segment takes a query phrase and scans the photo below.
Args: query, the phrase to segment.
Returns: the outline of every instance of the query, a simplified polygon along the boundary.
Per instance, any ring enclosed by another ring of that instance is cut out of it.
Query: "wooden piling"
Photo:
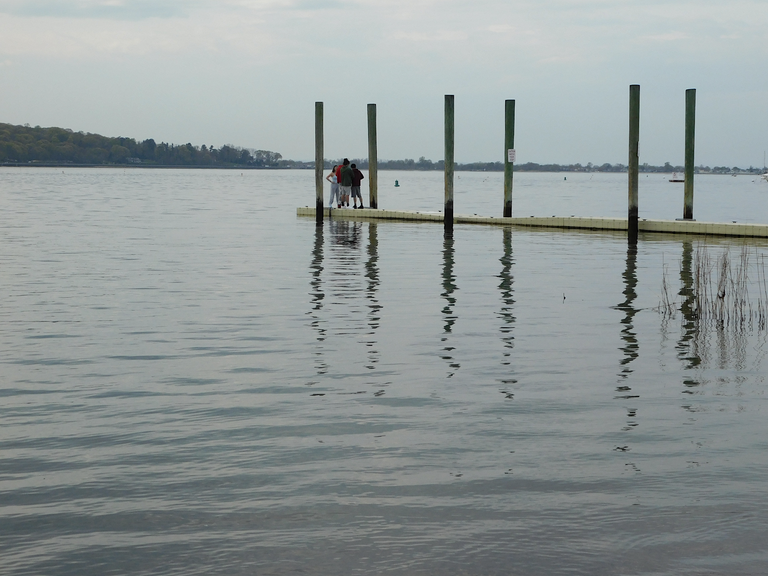
[[[694,171],[695,123],[696,89],[686,89],[685,135],[685,167],[684,190],[684,204],[683,219],[688,220],[693,220]]]
[[[504,171],[504,198],[503,217],[512,217],[512,200],[513,178],[514,133],[515,119],[515,100],[505,100],[505,148]]]
[[[445,198],[444,203],[444,234],[451,237],[453,232],[454,208],[454,95],[445,95],[444,112],[444,128],[445,132],[444,139],[445,148],[444,167]]]
[[[323,222],[323,211],[324,205],[323,196],[324,182],[323,184],[324,161],[324,146],[323,123],[323,102],[315,102],[315,174],[316,196],[316,224],[322,226]]]
[[[368,150],[369,172],[369,207],[373,209],[378,209],[377,192],[377,129],[376,104],[370,102],[367,106],[368,132]]]
[[[639,162],[639,122],[640,100],[640,85],[630,85],[629,104],[629,148],[628,171],[628,243],[637,244],[639,224],[638,220],[639,210],[638,206]]]

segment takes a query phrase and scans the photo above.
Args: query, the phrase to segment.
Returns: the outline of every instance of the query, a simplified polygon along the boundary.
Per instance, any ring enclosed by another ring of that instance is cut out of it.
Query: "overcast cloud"
[[[768,147],[768,4],[764,1],[713,2],[610,0],[495,1],[413,0],[278,0],[168,1],[129,0],[34,1],[0,0],[0,121],[49,126],[177,143],[235,145],[279,151],[286,158],[313,159],[313,102],[325,101],[327,157],[366,157],[366,103],[378,103],[380,158],[442,158],[442,95],[456,94],[456,157],[459,162],[502,160],[504,98],[517,100],[516,143],[519,162],[627,162],[627,105],[629,84],[641,84],[641,163],[683,162],[684,89],[697,88],[697,164],[759,166]]]

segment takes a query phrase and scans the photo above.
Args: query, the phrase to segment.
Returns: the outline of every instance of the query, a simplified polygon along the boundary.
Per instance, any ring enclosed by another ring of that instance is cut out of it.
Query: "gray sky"
[[[314,101],[325,101],[327,158],[367,156],[366,103],[378,103],[379,158],[443,158],[443,95],[456,95],[456,160],[460,162],[503,160],[503,100],[515,98],[517,162],[627,163],[628,85],[641,84],[640,162],[683,164],[684,89],[697,88],[696,164],[762,167],[764,151],[768,150],[768,2],[764,0],[664,0],[356,0],[0,0],[0,122],[63,127],[106,135],[201,145],[231,144],[280,152],[287,158],[307,160],[314,158]]]

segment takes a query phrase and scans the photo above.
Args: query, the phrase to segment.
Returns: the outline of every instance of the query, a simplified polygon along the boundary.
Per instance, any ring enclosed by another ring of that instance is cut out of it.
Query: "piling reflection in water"
[[[323,251],[324,239],[322,225],[315,228],[315,235],[310,266],[310,301],[311,309],[308,313],[311,319],[310,323],[316,334],[316,339],[319,344],[317,349],[314,353],[316,373],[320,375],[327,373],[328,368],[323,356],[323,343],[326,338],[326,331],[321,319],[321,313],[323,309],[325,296],[323,289],[323,281],[322,274],[324,269],[323,262],[324,256]]]
[[[449,369],[447,378],[451,378],[460,367],[459,363],[455,361],[453,354],[455,347],[451,346],[448,336],[452,331],[454,325],[457,319],[454,310],[456,303],[456,298],[452,295],[458,289],[455,282],[454,265],[455,261],[454,244],[453,236],[445,235],[443,245],[443,258],[442,283],[443,291],[440,296],[445,299],[446,303],[442,310],[444,321],[443,335],[441,339],[444,344],[442,351],[441,357],[448,362]]]
[[[698,325],[695,309],[695,302],[694,281],[692,269],[693,265],[693,243],[685,240],[682,244],[682,253],[680,267],[680,278],[681,286],[678,294],[681,298],[680,312],[682,317],[681,324],[680,337],[676,345],[677,355],[686,370],[696,369],[701,363],[699,352],[700,338],[697,337]],[[694,389],[701,385],[697,378],[685,378],[683,382],[684,388],[683,393],[692,394]]]
[[[502,323],[500,329],[502,336],[503,349],[502,365],[510,365],[511,352],[514,346],[513,327],[516,319],[513,312],[515,302],[513,288],[514,278],[511,272],[514,261],[512,247],[512,230],[506,227],[503,231],[503,254],[500,260],[502,266],[501,271],[498,277],[500,281],[498,287],[501,293],[501,299],[502,305],[498,315]]]
[[[379,353],[376,347],[375,335],[379,327],[381,306],[378,299],[378,292],[380,281],[378,263],[378,236],[377,223],[371,221],[368,225],[368,235],[367,258],[365,265],[365,276],[367,280],[366,291],[366,298],[368,302],[368,322],[369,330],[365,344],[368,349],[368,362],[365,368],[374,369],[379,360]]]
[[[312,325],[318,332],[317,340],[321,341],[325,339],[325,330],[321,327],[319,322],[318,313],[323,307],[323,303],[325,296],[322,285],[323,259],[323,246],[324,240],[322,227],[317,227],[315,233],[315,238],[313,246],[310,268],[311,305],[312,311],[309,313],[313,319]]]
[[[639,344],[634,325],[634,318],[638,311],[634,306],[637,295],[637,244],[629,243],[627,248],[625,269],[622,275],[624,287],[623,293],[624,301],[615,308],[625,313],[621,321],[621,339],[624,343],[620,348],[624,356],[620,361],[621,370],[618,375],[620,379],[619,384],[616,389],[617,394],[616,399],[629,400],[639,398],[639,394],[633,392],[628,382],[629,377],[633,372],[631,365],[639,356]],[[638,408],[630,405],[626,407],[627,413],[627,422],[622,430],[627,431],[631,430],[638,425],[636,418]],[[621,446],[619,450],[626,450],[627,446]]]
[[[620,349],[624,355],[620,362],[621,368],[619,375],[622,379],[626,379],[632,372],[631,363],[636,360],[639,354],[639,346],[636,333],[634,329],[633,320],[638,311],[634,306],[637,295],[637,245],[630,244],[627,249],[625,270],[622,275],[624,286],[623,294],[626,299],[615,308],[624,312],[624,317],[621,321],[622,326],[621,335],[623,345]]]
[[[693,243],[685,240],[682,244],[682,253],[680,269],[680,277],[681,287],[678,293],[681,298],[680,312],[682,316],[681,327],[681,334],[676,346],[677,355],[687,369],[693,369],[701,364],[701,359],[698,354],[698,339],[696,338],[697,324],[695,310],[695,303],[694,282],[692,270],[693,260]]]

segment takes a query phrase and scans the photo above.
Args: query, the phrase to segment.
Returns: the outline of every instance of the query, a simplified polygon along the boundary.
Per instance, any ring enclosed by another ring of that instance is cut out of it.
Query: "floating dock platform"
[[[494,217],[454,214],[454,224],[480,224],[485,225],[569,229],[627,231],[627,219],[586,217]],[[639,219],[639,232],[651,232],[680,234],[768,238],[768,225],[764,224],[703,222],[694,220],[661,220]],[[407,221],[443,223],[444,219],[442,212],[412,211],[401,211],[377,209],[329,208],[325,207],[324,217],[355,220],[378,221]],[[298,207],[296,216],[315,217],[315,207]]]

